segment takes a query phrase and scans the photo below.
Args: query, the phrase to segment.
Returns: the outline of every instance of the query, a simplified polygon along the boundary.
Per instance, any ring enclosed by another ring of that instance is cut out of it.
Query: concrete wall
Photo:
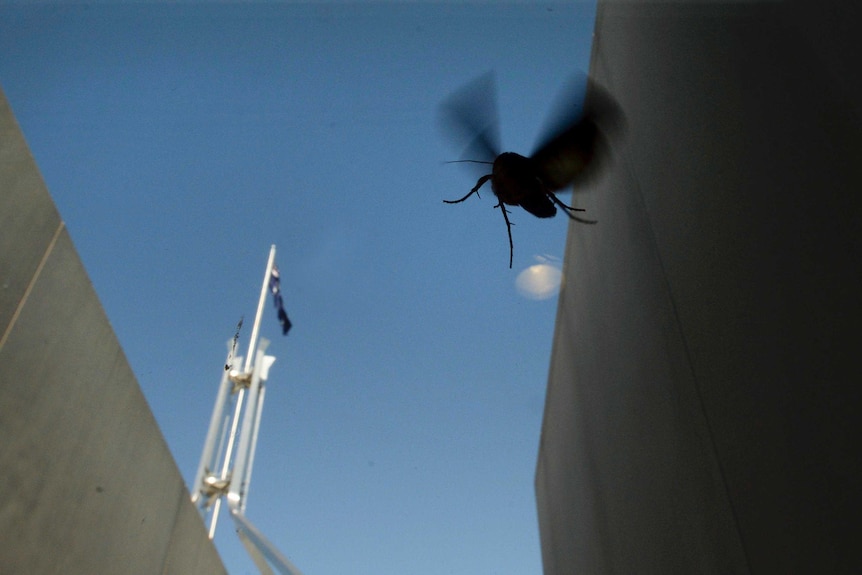
[[[536,488],[545,575],[614,573],[856,573],[862,566],[862,548],[858,541],[862,469],[859,446],[862,326],[862,114],[860,9],[853,2],[822,2],[815,6],[781,3],[599,3],[591,73],[619,99],[629,125],[606,175],[574,198],[599,224],[570,226],[536,476]]]
[[[186,487],[125,358],[60,217],[44,185],[4,95],[0,91],[0,573],[5,575],[58,574],[225,573],[223,566],[189,498]]]

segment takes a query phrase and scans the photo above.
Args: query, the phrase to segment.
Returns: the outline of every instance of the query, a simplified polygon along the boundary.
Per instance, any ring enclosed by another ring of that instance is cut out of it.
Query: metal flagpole
[[[231,460],[236,438],[238,425],[245,392],[244,386],[238,392],[237,397],[237,401],[233,417],[225,455],[219,478],[226,486],[229,486],[232,475],[231,468]],[[209,533],[210,539],[214,538],[216,528],[221,504],[221,497],[215,500]]]
[[[259,333],[260,324],[275,258],[276,246],[272,244],[263,281],[249,345],[249,350],[247,355],[244,368],[240,376],[244,378],[248,377],[252,369]],[[242,470],[237,474],[238,470],[233,469],[229,476],[229,472],[239,424],[243,404],[245,397],[246,387],[244,386],[239,389],[224,461],[220,477],[222,481],[233,479],[241,480]],[[209,534],[210,538],[214,537],[221,501],[221,497],[215,501]],[[238,454],[238,457],[244,458],[244,454]]]
[[[249,345],[249,350],[246,359],[246,363],[244,372],[250,372],[252,363],[255,357],[255,349],[259,333],[259,327],[262,315],[266,294],[268,290],[275,259],[276,247],[273,243],[271,247],[258,305]]]
[[[301,575],[300,571],[292,564],[244,517],[259,431],[269,369],[277,358],[264,354],[270,341],[259,337],[260,327],[267,291],[273,288],[272,279],[274,268],[276,246],[272,245],[270,251],[251,334],[248,353],[245,358],[232,356],[238,335],[229,343],[229,352],[196,478],[192,501],[196,503],[204,518],[210,513],[209,538],[214,538],[223,496],[227,498],[228,512],[233,517],[240,539],[263,574],[272,573],[271,565],[284,575]],[[276,288],[276,303],[284,334],[291,327],[283,309],[280,292]],[[236,393],[236,400],[230,416],[226,398]],[[222,437],[216,449],[216,435]]]
[[[246,508],[255,454],[261,418],[264,402],[266,388],[263,384],[260,386],[259,397],[252,435],[249,457],[246,467],[246,473],[243,482],[243,495],[240,502],[240,512],[244,514]]]
[[[302,575],[302,572],[279,551],[243,514],[236,512],[231,513],[237,528],[237,533],[254,561],[262,573],[273,573],[266,562],[272,563],[282,575]]]
[[[204,447],[194,483],[196,487],[201,486],[206,474],[213,472],[215,470],[208,467],[211,463],[218,433],[221,426],[224,407],[230,385],[227,369],[225,370],[220,385],[215,405],[213,411]],[[192,496],[192,501],[196,503],[200,497],[201,493],[200,489],[196,489]],[[228,354],[227,361],[231,360],[231,339],[228,342]]]
[[[236,458],[234,464],[231,483],[228,495],[228,505],[232,510],[238,508],[245,495],[245,487],[249,457],[249,450],[252,443],[252,434],[254,418],[257,413],[259,404],[259,392],[263,384],[262,380],[263,370],[269,367],[266,363],[265,350],[269,343],[267,339],[262,339],[258,348],[253,368],[251,381],[248,391],[248,400],[243,418]]]

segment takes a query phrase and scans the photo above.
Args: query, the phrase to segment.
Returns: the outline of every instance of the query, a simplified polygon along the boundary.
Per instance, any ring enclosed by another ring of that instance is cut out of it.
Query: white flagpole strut
[[[257,343],[261,318],[266,297],[274,264],[276,249],[276,245],[272,243],[261,292],[251,336],[248,353],[246,357],[245,370],[246,373],[250,372],[255,356],[255,350]]]
[[[263,371],[266,366],[265,351],[269,341],[264,338],[258,348],[251,379],[248,389],[243,391],[248,391],[247,403],[243,417],[239,443],[236,456],[234,461],[228,498],[228,504],[231,509],[235,509],[240,506],[246,494],[247,465],[249,460],[249,451],[252,441],[253,420],[258,411],[259,403],[259,392],[263,385]]]

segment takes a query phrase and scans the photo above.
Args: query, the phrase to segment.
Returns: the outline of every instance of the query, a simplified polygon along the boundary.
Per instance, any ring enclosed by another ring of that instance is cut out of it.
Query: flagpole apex
[[[264,305],[275,260],[276,246],[272,243],[269,255],[266,270],[264,276],[254,323],[249,344],[249,350],[246,358],[245,371],[250,373],[259,334],[259,329]]]

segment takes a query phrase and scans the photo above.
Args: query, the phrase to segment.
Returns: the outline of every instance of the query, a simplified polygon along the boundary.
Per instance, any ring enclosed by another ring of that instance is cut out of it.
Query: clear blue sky
[[[560,89],[571,74],[588,69],[595,3],[522,2],[510,4],[323,3],[319,4],[25,5],[0,3],[0,82],[186,483],[194,477],[229,340],[241,315],[247,319],[240,342],[245,350],[270,244],[277,244],[283,292],[294,329],[285,339],[269,306],[261,329],[274,355],[247,515],[306,575],[370,574],[455,575],[542,573],[533,483],[557,299],[526,299],[515,289],[515,278],[539,256],[562,257],[568,223],[562,216],[542,221],[513,208],[514,268],[509,270],[505,227],[490,191],[453,207],[441,201],[463,196],[475,184],[474,172],[444,162],[460,155],[443,137],[437,121],[439,105],[458,86],[490,69],[497,73],[503,148],[529,154]],[[216,542],[232,575],[257,572],[224,520]]]

